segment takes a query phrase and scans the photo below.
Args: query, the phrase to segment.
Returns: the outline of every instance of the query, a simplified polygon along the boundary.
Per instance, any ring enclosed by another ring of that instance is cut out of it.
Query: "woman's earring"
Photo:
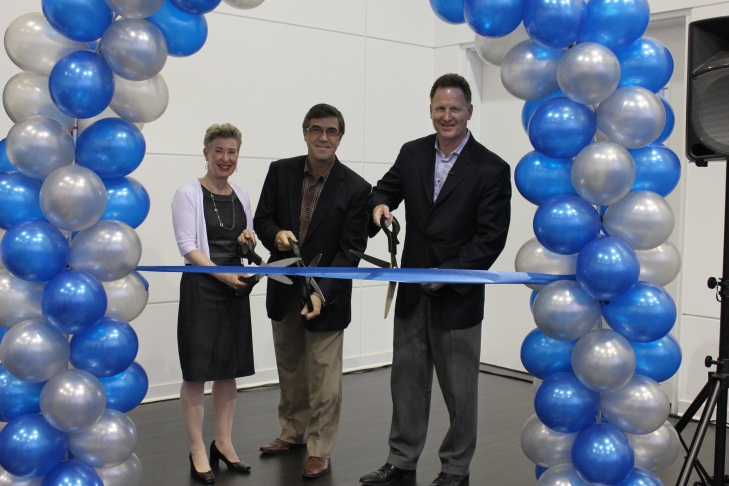
[[[205,166],[205,170],[208,170],[208,163],[206,162]]]

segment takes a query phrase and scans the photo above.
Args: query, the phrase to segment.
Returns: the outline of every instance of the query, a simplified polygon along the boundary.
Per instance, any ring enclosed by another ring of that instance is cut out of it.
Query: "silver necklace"
[[[235,213],[234,192],[231,187],[231,192],[232,214],[232,226],[229,228],[222,223],[212,190],[208,189],[210,193],[210,197],[213,203],[214,210],[217,218],[219,222],[219,226],[224,229],[232,232],[235,228]],[[207,179],[206,175],[204,178],[208,186],[208,187],[212,187]]]

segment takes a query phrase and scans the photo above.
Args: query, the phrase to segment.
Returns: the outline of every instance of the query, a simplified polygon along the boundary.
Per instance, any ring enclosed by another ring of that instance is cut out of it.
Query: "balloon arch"
[[[501,66],[502,83],[512,95],[525,100],[522,121],[534,150],[525,155],[514,170],[518,192],[538,207],[533,222],[535,238],[525,243],[516,255],[516,270],[559,275],[576,274],[576,281],[561,280],[533,290],[532,309],[537,327],[525,338],[521,351],[523,366],[541,382],[534,399],[535,412],[521,431],[522,450],[536,466],[538,485],[589,484],[623,485],[662,484],[652,471],[671,465],[679,453],[678,435],[667,420],[670,402],[658,383],[673,376],[681,363],[681,350],[669,333],[676,319],[676,306],[663,288],[677,276],[681,257],[669,239],[675,219],[664,198],[678,185],[681,161],[663,144],[674,126],[669,104],[657,95],[674,71],[671,53],[657,40],[643,35],[650,19],[648,0],[505,0],[429,0],[436,16],[449,23],[467,23],[476,33],[476,50],[484,61]],[[140,485],[143,469],[135,453],[137,430],[126,414],[140,403],[149,387],[146,374],[135,360],[139,341],[129,322],[141,314],[148,299],[146,280],[135,270],[141,256],[141,243],[134,229],[146,218],[151,200],[143,186],[128,175],[140,165],[147,148],[140,127],[159,118],[167,108],[168,89],[160,73],[168,56],[189,56],[201,49],[208,35],[205,14],[218,6],[221,0],[42,0],[43,13],[28,13],[12,21],[5,34],[5,52],[22,71],[7,81],[2,102],[14,125],[0,145],[0,252],[5,269],[0,271],[0,417],[0,484]],[[222,0],[233,8],[250,9],[264,0]]]

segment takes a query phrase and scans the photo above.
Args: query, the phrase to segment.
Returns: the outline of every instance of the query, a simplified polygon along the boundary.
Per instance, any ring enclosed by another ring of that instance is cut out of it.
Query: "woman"
[[[247,473],[251,467],[238,458],[231,441],[237,391],[235,378],[252,375],[254,371],[249,297],[250,289],[243,281],[245,273],[186,273],[181,276],[178,322],[178,349],[183,378],[180,394],[183,418],[191,443],[189,457],[192,477],[199,482],[210,484],[216,480],[210,466],[216,467],[221,459],[232,471]],[[228,123],[209,127],[205,133],[203,154],[206,160],[206,173],[203,177],[184,184],[176,191],[172,203],[173,225],[178,247],[187,264],[197,266],[241,266],[241,255],[247,252],[249,243],[255,247],[256,239],[252,230],[253,216],[247,192],[228,179],[236,169],[238,154],[242,142],[241,131]],[[210,459],[208,463],[203,435],[204,387],[206,381],[213,381],[212,394],[216,425],[215,439],[210,445]]]

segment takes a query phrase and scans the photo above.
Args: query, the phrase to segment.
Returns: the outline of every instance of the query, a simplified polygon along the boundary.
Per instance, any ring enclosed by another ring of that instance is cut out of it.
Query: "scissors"
[[[269,263],[264,262],[262,257],[255,252],[255,244],[252,239],[247,238],[248,250],[245,256],[249,263],[255,264],[260,267],[270,266],[271,267],[286,267],[300,262],[300,258],[288,258]],[[240,278],[240,280],[246,283],[251,287],[266,276],[272,279],[287,285],[291,285],[293,282],[290,278],[284,275],[276,274],[265,275],[263,274],[258,274],[247,277]]]
[[[307,307],[309,313],[313,311],[313,304],[311,300],[311,294],[316,293],[322,298],[322,304],[325,304],[325,298],[323,293],[314,278],[309,276],[303,277],[302,294],[302,299]],[[290,242],[299,267],[316,267],[318,264],[322,255],[320,253],[315,256],[308,265],[305,265],[301,257],[300,249],[297,243]]]
[[[390,262],[370,256],[355,250],[350,250],[351,253],[368,262],[383,268],[398,268],[397,257],[397,246],[399,242],[397,236],[400,230],[400,226],[396,218],[393,217],[392,224],[392,230],[385,225],[386,221],[384,215],[380,221],[380,225],[388,240],[388,249],[390,256]],[[386,296],[384,316],[386,318],[389,312],[396,288],[397,282],[389,282]]]

